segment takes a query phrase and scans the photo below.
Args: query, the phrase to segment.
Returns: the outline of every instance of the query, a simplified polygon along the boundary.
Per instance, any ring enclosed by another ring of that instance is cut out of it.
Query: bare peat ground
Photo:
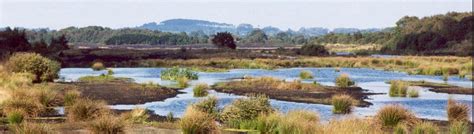
[[[456,86],[451,85],[447,84],[436,83],[423,81],[405,81],[407,82],[411,85],[409,86],[417,86],[429,88],[429,92],[430,91],[438,93],[459,94],[472,95],[474,94],[474,93],[472,88],[468,88]]]

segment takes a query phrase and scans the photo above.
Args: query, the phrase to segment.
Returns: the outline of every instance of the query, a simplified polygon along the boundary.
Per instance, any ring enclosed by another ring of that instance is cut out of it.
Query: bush
[[[260,115],[261,114],[265,114],[270,113],[274,111],[269,102],[268,97],[262,95],[259,95],[255,96],[250,96],[246,98],[240,98],[236,100],[229,105],[225,107],[224,108],[221,114],[221,120],[225,121],[236,120],[250,120],[254,119]]]
[[[174,67],[169,69],[163,70],[162,69],[161,74],[160,76],[162,80],[177,80],[184,77],[190,80],[194,80],[198,79],[198,75],[190,69],[184,68],[183,68]]]
[[[304,70],[302,71],[301,71],[299,76],[300,76],[301,79],[312,79],[313,78],[313,74],[309,71]]]
[[[80,92],[76,90],[69,90],[65,92],[64,97],[64,106],[70,106],[74,104],[76,100],[80,97]]]
[[[469,126],[470,126],[468,122],[458,121],[453,121],[455,122],[451,122],[449,126],[449,133],[452,134],[468,134],[469,132]]]
[[[88,124],[88,129],[95,134],[112,134],[123,133],[125,129],[125,125],[122,120],[113,116],[109,115],[105,115],[95,119],[89,123]]]
[[[6,68],[8,68],[11,72],[22,73],[30,73],[34,75],[35,75],[35,80],[34,78],[33,82],[39,82],[52,81],[57,78],[58,78],[58,73],[60,69],[60,64],[57,62],[41,56],[41,55],[34,53],[14,53],[16,54],[12,55],[6,63]]]
[[[351,86],[355,84],[355,82],[351,80],[348,74],[341,74],[340,76],[336,78],[335,82],[336,86],[341,87],[347,87]]]
[[[9,128],[10,131],[15,134],[50,134],[54,133],[52,129],[48,126],[46,124],[30,123],[26,123],[26,122],[21,124],[15,125],[11,125]]]
[[[413,89],[409,89],[411,90],[408,90],[407,95],[408,93],[408,97],[414,98],[419,97],[419,94],[418,90]]]
[[[294,110],[296,111],[291,111],[284,117],[282,119],[279,126],[279,133],[286,134],[309,134],[313,133],[317,131],[317,126],[319,121],[319,117],[317,113],[309,111],[299,110]]]
[[[105,65],[101,62],[97,62],[93,63],[94,64],[90,67],[95,71],[98,71],[106,69]]]
[[[354,104],[358,101],[354,99],[351,96],[347,95],[335,95],[332,97],[333,113],[338,114],[343,114],[350,113]]]
[[[122,117],[125,121],[133,124],[134,123],[141,124],[139,123],[144,123],[148,120],[149,116],[147,113],[147,109],[141,108],[134,108],[132,111],[122,114]]]
[[[436,125],[432,124],[434,123],[426,122],[421,122],[423,123],[419,123],[415,125],[412,131],[413,134],[436,134],[440,131],[439,130]]]
[[[414,114],[410,112],[401,106],[399,105],[389,105],[382,107],[377,113],[375,117],[376,117],[376,119],[383,127],[387,127],[391,128],[396,126],[400,123],[405,123],[413,125],[414,124],[418,121],[414,115]]]
[[[408,84],[406,82],[395,80],[396,81],[391,81],[391,85],[389,91],[389,96],[392,97],[405,97],[407,94]]]
[[[212,115],[209,114],[196,109],[191,106],[187,108],[185,113],[179,122],[179,125],[183,133],[184,134],[206,134],[215,132],[217,129],[217,125],[215,121],[213,119]]]
[[[107,114],[109,113],[109,109],[105,102],[101,101],[96,101],[88,99],[77,99],[75,103],[69,107],[65,107],[66,109],[67,120],[74,122],[77,121],[87,121],[101,116],[102,115]]]
[[[460,121],[469,121],[469,115],[471,114],[469,111],[469,106],[465,104],[459,103],[456,101],[450,98],[448,101],[447,108],[448,120],[449,122]]]
[[[194,97],[203,97],[207,95],[208,93],[209,86],[205,83],[200,83],[196,85],[193,89],[193,93]]]
[[[19,110],[15,110],[8,113],[6,113],[6,117],[9,124],[19,124],[23,122],[25,114],[23,110],[17,109]]]
[[[313,44],[306,44],[302,46],[299,52],[301,55],[316,56],[328,55],[329,53],[323,45]]]
[[[209,97],[207,98],[202,100],[192,105],[195,110],[198,110],[202,112],[209,113],[207,114],[214,116],[212,117],[216,117],[218,113],[218,111],[217,107],[218,101],[216,97]]]

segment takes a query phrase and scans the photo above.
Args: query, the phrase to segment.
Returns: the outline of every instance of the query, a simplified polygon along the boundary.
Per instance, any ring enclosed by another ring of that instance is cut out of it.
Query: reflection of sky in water
[[[319,83],[326,85],[334,85],[334,81],[336,77],[343,73],[349,74],[356,84],[369,92],[378,93],[388,93],[389,85],[384,81],[401,79],[406,80],[421,80],[442,83],[442,76],[407,75],[406,73],[370,69],[342,68],[340,72],[336,72],[333,68],[291,68],[289,69],[266,70],[256,69],[235,69],[228,72],[207,73],[199,72],[199,80],[192,81],[191,86],[202,81],[211,85],[217,82],[245,76],[270,76],[288,80],[298,79],[300,70],[308,70],[314,73],[315,78],[312,80],[306,80],[303,82],[311,82],[315,80]],[[375,104],[367,108],[356,108],[353,114],[361,116],[372,115],[382,106],[386,104],[400,104],[416,113],[418,117],[436,119],[447,120],[445,108],[448,98],[451,97],[469,105],[472,110],[472,96],[468,95],[450,95],[443,93],[435,93],[419,87],[420,98],[410,98],[390,97],[386,94],[369,96],[368,101]],[[145,107],[153,111],[157,114],[164,115],[172,111],[176,116],[181,116],[186,106],[203,98],[196,98],[192,96],[192,86],[182,90],[185,94],[180,94],[176,97],[157,102],[153,102],[137,105],[116,105],[111,107],[118,109],[130,109],[136,107]],[[160,77],[160,73],[163,68],[114,68],[114,76],[121,77],[127,77],[135,79],[136,82],[141,83],[151,81],[164,85],[169,85],[175,83],[168,81],[161,81]],[[299,103],[283,101],[271,100],[271,105],[281,111],[286,112],[292,109],[303,109],[315,111],[319,113],[323,119],[338,118],[332,114],[331,111],[332,106],[328,105]],[[93,71],[87,68],[67,68],[61,70],[60,75],[67,81],[72,81],[76,80],[80,77],[88,75],[99,75],[107,71]],[[219,107],[229,104],[233,100],[243,96],[239,96],[211,91],[210,94],[219,97]],[[472,87],[472,82],[466,79],[461,79],[456,76],[451,76],[447,83],[465,87]]]

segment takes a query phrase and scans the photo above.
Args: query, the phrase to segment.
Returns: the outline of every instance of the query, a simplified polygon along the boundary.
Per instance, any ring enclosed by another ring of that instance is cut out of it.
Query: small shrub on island
[[[299,75],[301,79],[312,79],[313,77],[313,76],[312,72],[304,70],[302,71],[301,71]]]
[[[199,111],[207,113],[212,116],[217,118],[218,112],[217,106],[218,102],[218,99],[216,97],[212,96],[199,101],[199,102],[192,104],[195,110],[199,110]]]
[[[390,82],[391,84],[389,91],[389,96],[392,97],[406,97],[407,94],[408,84],[405,82],[397,80],[395,80]]]
[[[340,76],[336,78],[335,82],[336,86],[341,87],[349,87],[355,84],[355,82],[351,80],[348,74],[341,74]]]
[[[407,91],[408,97],[414,98],[419,97],[419,93],[418,90],[414,89],[410,89]]]
[[[185,77],[181,77],[177,79],[178,85],[178,87],[183,88],[189,87],[188,86],[189,79]]]
[[[91,67],[94,71],[98,71],[106,69],[105,65],[101,62],[94,62],[92,66]]]
[[[338,114],[346,114],[351,112],[353,107],[353,105],[357,103],[357,100],[353,99],[351,96],[347,95],[335,95],[332,97],[333,113]]]
[[[183,68],[173,67],[174,68],[166,69],[161,71],[161,75],[160,76],[162,80],[177,80],[184,77],[190,80],[194,80],[198,79],[198,77],[197,73],[193,72],[192,70],[187,68]]]
[[[240,98],[234,101],[229,105],[225,106],[219,118],[225,122],[227,121],[238,120],[250,120],[254,119],[260,115],[261,114],[265,114],[273,112],[274,110],[271,106],[269,100],[269,98],[263,95],[252,95],[246,98]]]

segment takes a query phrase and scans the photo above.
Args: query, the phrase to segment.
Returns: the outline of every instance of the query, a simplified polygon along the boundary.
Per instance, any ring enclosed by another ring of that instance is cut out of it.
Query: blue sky
[[[344,27],[367,28],[380,28],[394,26],[396,21],[400,18],[406,15],[423,17],[438,14],[443,14],[450,11],[472,11],[472,0],[0,0],[0,27],[10,26],[15,27],[38,28],[46,28],[59,29],[71,26],[81,27],[93,25],[104,26],[113,28],[132,27],[136,26],[149,22],[158,22],[169,19],[178,18],[200,19],[234,24],[249,23],[255,26],[263,27],[271,25],[283,29],[298,29],[301,27],[322,27],[331,28]]]

